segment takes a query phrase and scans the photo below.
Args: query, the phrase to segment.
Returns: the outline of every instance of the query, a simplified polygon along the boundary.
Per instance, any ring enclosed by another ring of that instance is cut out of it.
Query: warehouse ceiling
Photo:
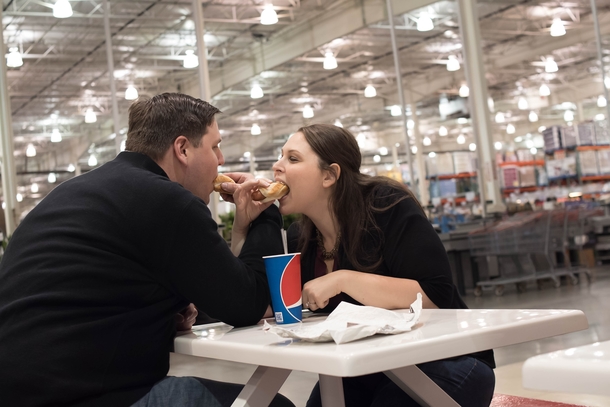
[[[400,160],[405,160],[406,140],[401,117],[392,116],[391,107],[399,103],[388,19],[383,0],[272,0],[280,21],[274,25],[261,25],[260,16],[266,2],[254,0],[202,0],[212,102],[224,112],[219,118],[227,169],[249,170],[248,151],[261,171],[270,168],[286,138],[304,124],[339,121],[358,136],[367,162],[373,163],[373,155],[399,144]],[[124,136],[130,102],[122,96],[129,85],[135,86],[142,97],[168,91],[178,91],[199,96],[198,68],[183,68],[186,51],[197,51],[191,1],[109,1],[112,50],[121,131],[115,137],[105,38],[103,0],[70,0],[74,15],[63,19],[52,17],[54,0],[3,0],[3,26],[6,48],[17,47],[25,64],[8,70],[18,188],[24,199],[21,210],[27,211],[56,184],[72,176],[69,166],[78,164],[84,172],[94,167],[87,163],[92,153],[100,164],[113,158]],[[603,88],[589,0],[565,1],[478,0],[485,67],[494,113],[503,113],[505,122],[493,123],[493,140],[503,142],[503,148],[525,148],[525,143],[536,139],[539,127],[565,123],[565,110],[573,111],[575,121],[588,120],[607,111],[597,104]],[[466,150],[474,140],[467,112],[468,100],[459,96],[459,89],[465,83],[464,68],[451,72],[446,69],[451,55],[464,64],[456,2],[394,1],[394,21],[409,115],[417,112],[421,136],[430,138],[423,151]],[[606,67],[610,66],[610,3],[597,0],[599,22],[605,49]],[[435,28],[419,32],[416,26],[424,11],[431,17]],[[552,38],[550,28],[554,18],[560,18],[567,34]],[[324,56],[330,52],[337,59],[337,69],[323,69]],[[454,109],[448,117],[441,118],[438,105],[446,100]],[[545,61],[551,57],[557,62],[558,72],[545,73]],[[97,122],[85,123],[87,109],[97,113]],[[252,100],[251,89],[260,86],[265,96]],[[374,85],[376,97],[364,97],[365,86]],[[550,96],[540,96],[539,87],[544,84],[550,88]],[[55,128],[63,136],[61,142],[50,141]],[[313,109],[314,118],[302,117],[307,105]],[[30,143],[37,150],[34,157],[25,156]],[[518,100],[524,97],[529,107],[520,110]],[[55,172],[57,183],[48,183],[48,173]],[[251,135],[254,124],[261,128],[260,135]],[[447,129],[448,136],[439,136],[440,125]],[[537,113],[538,121],[530,122],[530,111]],[[457,144],[458,135],[466,136],[465,144]],[[31,183],[37,183],[38,192],[32,192]],[[380,162],[391,162],[390,154]]]

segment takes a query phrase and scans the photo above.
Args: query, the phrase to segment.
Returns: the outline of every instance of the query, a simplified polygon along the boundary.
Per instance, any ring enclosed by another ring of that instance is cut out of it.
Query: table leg
[[[232,407],[267,407],[275,396],[291,372],[291,370],[259,366],[256,370],[232,405]]]
[[[388,377],[412,398],[422,406],[427,407],[435,406],[452,407],[459,407],[459,405],[444,392],[438,385],[422,372],[418,367],[413,365],[384,372]]]
[[[345,407],[345,404],[343,388],[342,378],[340,377],[324,375],[320,374],[319,377],[322,407]]]

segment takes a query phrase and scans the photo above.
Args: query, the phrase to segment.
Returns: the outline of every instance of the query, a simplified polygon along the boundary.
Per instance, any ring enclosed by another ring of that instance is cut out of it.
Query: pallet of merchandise
[[[608,120],[600,120],[595,122],[595,136],[597,145],[610,145],[610,133],[608,129]]]
[[[597,155],[597,161],[600,175],[605,175],[610,174],[610,149],[606,150],[600,150],[596,151]]]
[[[563,148],[562,142],[561,131],[561,126],[550,126],[545,129],[542,133],[544,142],[544,148],[545,152],[551,152],[555,150]]]
[[[564,148],[568,148],[575,147],[579,145],[578,140],[578,132],[576,126],[572,125],[573,126],[563,126],[562,131],[561,129],[562,144]]]
[[[463,173],[471,173],[476,172],[476,168],[475,157],[476,157],[473,153],[469,152],[453,152],[453,158],[454,170],[456,174]]]
[[[436,157],[437,169],[439,175],[448,175],[455,174],[453,155],[452,153],[437,153],[435,159]]]
[[[433,177],[445,175],[451,175],[455,173],[454,170],[453,156],[452,153],[438,153],[433,157],[427,156],[426,161],[427,173],[429,177]]]
[[[523,162],[524,161],[532,161],[534,160],[534,156],[529,149],[520,149],[516,151],[517,156],[519,161]]]
[[[578,162],[581,176],[595,176],[599,175],[599,170],[597,161],[597,156],[598,156],[596,151],[579,151]]]
[[[536,186],[536,172],[534,166],[523,166],[519,168],[519,182],[521,187]]]
[[[594,145],[596,141],[595,140],[595,123],[592,121],[583,122],[578,124],[577,128],[578,132],[578,145],[584,146],[587,145]]]
[[[502,182],[503,188],[516,188],[520,186],[519,177],[519,167],[511,165],[509,166],[505,166],[501,167]]]

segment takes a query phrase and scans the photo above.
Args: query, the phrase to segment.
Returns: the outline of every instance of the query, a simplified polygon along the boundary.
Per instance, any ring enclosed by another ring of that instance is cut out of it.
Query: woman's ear
[[[174,141],[172,146],[175,157],[183,164],[187,164],[187,149],[189,144],[188,139],[184,136],[178,136]]]
[[[332,163],[326,171],[325,169],[325,175],[323,181],[323,186],[325,187],[329,187],[335,184],[339,178],[341,173],[341,169],[339,165],[336,163]]]

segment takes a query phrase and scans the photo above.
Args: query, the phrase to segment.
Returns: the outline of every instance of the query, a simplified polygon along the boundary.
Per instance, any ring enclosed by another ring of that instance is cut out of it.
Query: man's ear
[[[325,171],[325,175],[323,181],[323,186],[325,187],[329,187],[335,184],[339,178],[341,173],[341,169],[339,165],[336,163],[334,163],[329,166],[330,168],[326,170]]]
[[[187,163],[187,151],[189,144],[188,139],[184,136],[178,136],[174,141],[172,146],[175,158],[182,163],[186,165]]]

